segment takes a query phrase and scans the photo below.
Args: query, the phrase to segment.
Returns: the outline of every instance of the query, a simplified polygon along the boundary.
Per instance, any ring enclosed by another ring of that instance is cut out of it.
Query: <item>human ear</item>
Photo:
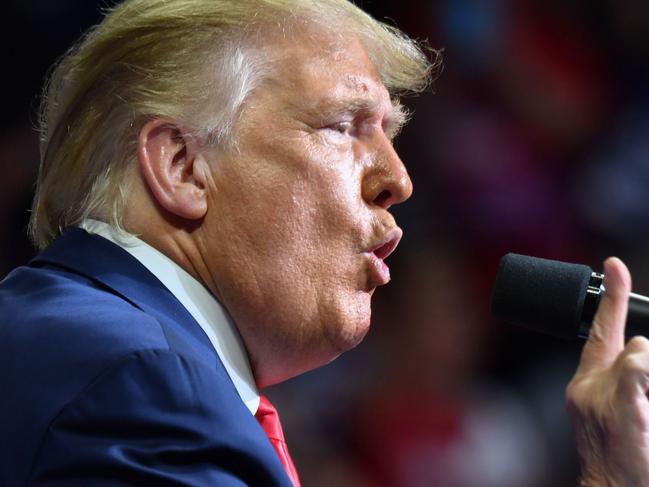
[[[145,124],[140,131],[138,139],[138,162],[142,176],[153,197],[160,206],[174,215],[187,220],[197,220],[203,218],[207,211],[207,187],[208,167],[204,155],[197,151],[178,127],[166,120],[152,119]]]

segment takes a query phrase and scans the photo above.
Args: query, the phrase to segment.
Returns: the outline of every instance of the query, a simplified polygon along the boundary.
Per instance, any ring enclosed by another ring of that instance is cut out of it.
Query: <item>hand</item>
[[[576,431],[577,447],[582,464],[582,487],[630,487],[649,486],[649,402],[647,395],[649,388],[649,340],[642,337],[634,337],[624,346],[624,332],[631,281],[629,271],[618,258],[609,258],[604,264],[606,293],[602,299],[591,329],[589,338],[583,350],[579,367],[567,389],[567,404]]]

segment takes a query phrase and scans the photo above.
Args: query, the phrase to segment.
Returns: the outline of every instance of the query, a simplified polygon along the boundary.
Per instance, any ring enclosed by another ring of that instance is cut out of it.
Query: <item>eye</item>
[[[342,121],[328,126],[325,128],[334,131],[340,134],[348,134],[352,127],[352,122],[348,121]]]

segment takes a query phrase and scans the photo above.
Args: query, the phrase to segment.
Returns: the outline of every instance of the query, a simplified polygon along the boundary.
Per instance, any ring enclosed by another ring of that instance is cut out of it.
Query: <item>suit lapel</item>
[[[208,338],[200,326],[186,309],[161,282],[136,259],[119,246],[101,236],[89,234],[81,229],[75,228],[67,231],[57,239],[44,251],[28,264],[33,267],[55,266],[87,278],[108,291],[120,296],[134,306],[157,319],[163,324],[169,325],[165,331],[168,340],[174,341],[173,345],[181,349],[187,346],[183,340],[177,340],[171,329],[191,339],[193,345],[219,359]]]
[[[190,357],[202,356],[203,360],[216,363],[217,373],[223,375],[231,387],[228,393],[231,397],[240,397],[216,352],[200,326],[186,309],[165,286],[134,257],[116,244],[100,236],[89,234],[84,230],[75,228],[67,231],[27,265],[34,267],[54,267],[92,281],[95,285],[121,297],[135,307],[159,321],[171,348]],[[256,443],[263,448],[265,458],[269,460],[276,475],[289,486],[288,478],[268,438],[253,416],[244,415],[246,422],[238,427],[253,428]],[[246,407],[242,401],[237,403],[242,412]]]

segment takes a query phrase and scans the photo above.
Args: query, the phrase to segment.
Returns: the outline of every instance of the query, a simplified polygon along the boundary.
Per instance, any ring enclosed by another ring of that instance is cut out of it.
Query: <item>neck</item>
[[[202,241],[202,234],[201,221],[191,225],[169,214],[160,208],[151,208],[150,202],[140,200],[129,204],[129,209],[124,219],[125,229],[170,258],[204,286],[220,301],[221,297],[204,256]]]

